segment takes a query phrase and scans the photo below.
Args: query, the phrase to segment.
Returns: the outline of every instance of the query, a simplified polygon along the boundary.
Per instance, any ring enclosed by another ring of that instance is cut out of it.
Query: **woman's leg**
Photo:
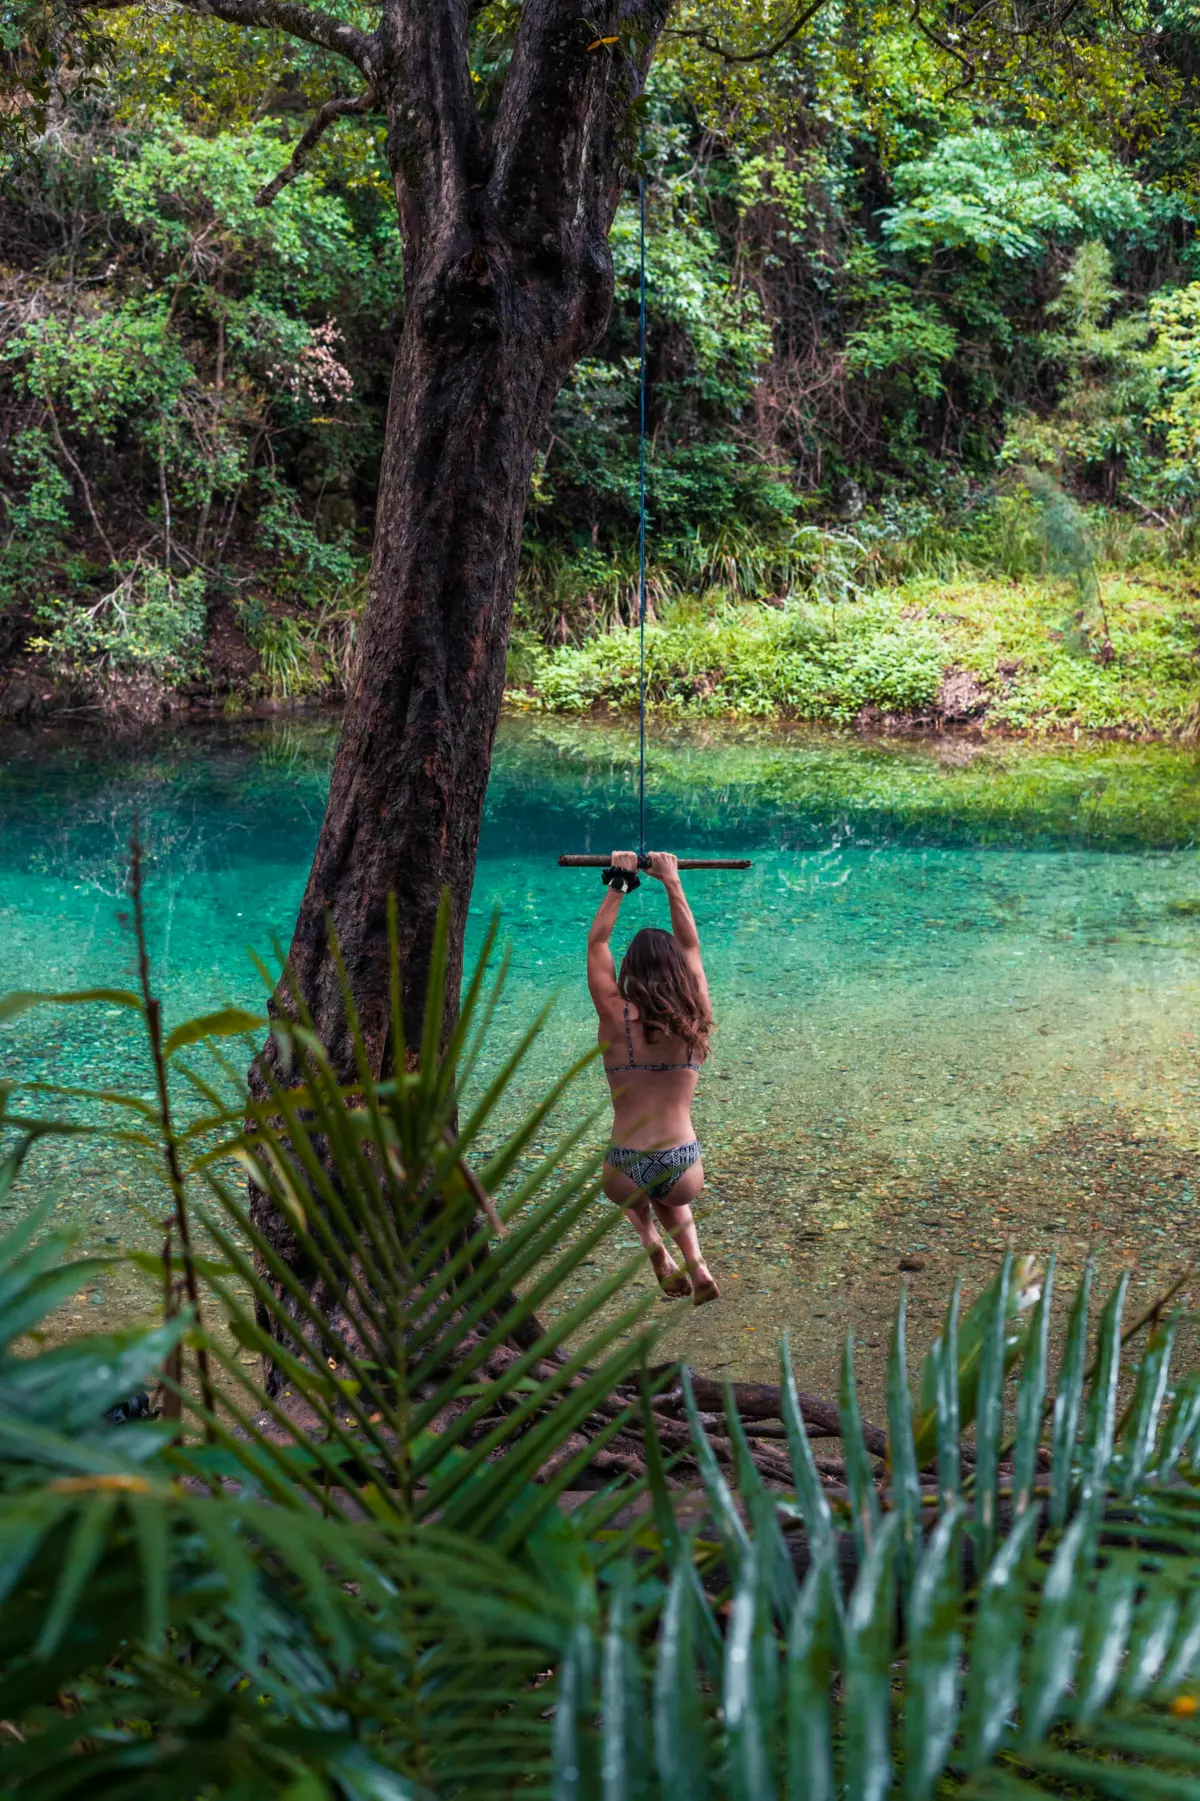
[[[678,1268],[670,1251],[659,1236],[649,1200],[629,1177],[611,1166],[605,1165],[602,1177],[604,1192],[609,1199],[624,1209],[650,1259],[657,1281],[669,1298],[685,1298],[690,1291],[688,1280]]]
[[[684,1259],[697,1303],[718,1298],[719,1290],[705,1262],[690,1204],[698,1195],[703,1185],[703,1165],[698,1163],[683,1172],[666,1197],[653,1203],[654,1212],[663,1228],[679,1249]]]

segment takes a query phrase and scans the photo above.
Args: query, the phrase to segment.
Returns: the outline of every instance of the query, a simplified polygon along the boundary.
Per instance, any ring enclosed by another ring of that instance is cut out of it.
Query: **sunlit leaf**
[[[215,1038],[254,1034],[265,1030],[269,1022],[267,1017],[234,1007],[228,1007],[209,1014],[196,1017],[181,1024],[169,1033],[163,1046],[164,1054],[169,1060],[178,1051],[190,1045]]]

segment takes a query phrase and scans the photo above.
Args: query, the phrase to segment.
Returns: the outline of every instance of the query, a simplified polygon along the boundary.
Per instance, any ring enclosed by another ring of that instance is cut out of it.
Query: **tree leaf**
[[[588,1623],[581,1618],[571,1633],[560,1668],[552,1736],[553,1752],[552,1801],[587,1801],[590,1786],[585,1780],[585,1717],[590,1709],[592,1685],[592,1636]]]
[[[843,1450],[853,1527],[860,1560],[865,1558],[877,1531],[880,1511],[878,1499],[864,1442],[855,1379],[852,1332],[848,1331],[844,1348],[839,1396],[839,1410],[842,1424]]]
[[[990,1760],[1020,1699],[1020,1662],[1026,1623],[1024,1583],[1017,1576],[1036,1538],[1038,1511],[1031,1509],[1021,1516],[984,1575],[973,1624],[963,1726],[964,1759],[969,1771],[977,1770]]]
[[[888,1449],[891,1472],[891,1492],[892,1506],[898,1520],[897,1560],[902,1594],[906,1594],[915,1571],[921,1536],[921,1495],[915,1456],[912,1398],[908,1383],[906,1344],[906,1317],[907,1293],[902,1290],[895,1318],[888,1364],[887,1397],[889,1430]]]
[[[80,1513],[66,1551],[61,1573],[56,1582],[52,1599],[34,1647],[34,1655],[46,1660],[56,1650],[81,1594],[101,1559],[108,1532],[117,1504],[117,1496],[110,1494],[101,1494],[87,1499]]]
[[[945,1512],[957,1502],[961,1488],[961,1442],[959,1402],[958,1318],[961,1294],[961,1281],[955,1279],[942,1335],[933,1348],[932,1356],[935,1375],[936,1444],[940,1505]],[[915,1457],[921,1468],[920,1439]],[[927,1432],[923,1442],[929,1444]]]
[[[1117,1394],[1121,1360],[1121,1320],[1129,1279],[1127,1269],[1122,1274],[1102,1313],[1095,1362],[1095,1372],[1089,1392],[1080,1451],[1083,1496],[1100,1502],[1112,1458],[1115,1434]]]
[[[927,1801],[943,1768],[957,1728],[959,1669],[963,1638],[959,1604],[961,1595],[961,1503],[956,1503],[938,1522],[920,1558],[911,1590],[904,1717],[906,1801]]]
[[[834,1659],[840,1651],[840,1624],[832,1540],[825,1541],[820,1551],[814,1549],[813,1560],[797,1599],[789,1629],[786,1680],[787,1801],[834,1801],[835,1783],[831,1730],[832,1718],[831,1700]]]
[[[613,1571],[610,1604],[601,1665],[601,1728],[600,1751],[602,1801],[640,1801],[647,1793],[648,1762],[644,1728],[645,1707],[632,1639],[631,1591],[634,1578],[632,1567],[623,1563]]]
[[[701,1671],[697,1658],[697,1608],[696,1585],[690,1544],[681,1543],[676,1555],[660,1627],[653,1686],[653,1715],[655,1762],[662,1794],[676,1801],[704,1801],[710,1792],[703,1713],[700,1699]]]
[[[1069,1318],[1067,1336],[1053,1405],[1050,1524],[1059,1527],[1065,1522],[1072,1485],[1075,1443],[1081,1411],[1085,1369],[1088,1307],[1094,1270],[1094,1259],[1089,1257],[1076,1290]]]
[[[1017,1398],[1012,1484],[1014,1514],[1019,1515],[1030,1505],[1037,1466],[1037,1453],[1041,1435],[1047,1378],[1050,1315],[1057,1258],[1052,1256],[1047,1267],[1041,1293],[1029,1325]]]
[[[842,1731],[845,1745],[847,1801],[884,1801],[891,1787],[890,1673],[895,1605],[894,1560],[899,1521],[891,1514],[874,1534],[846,1608],[845,1627],[845,1698]]]
[[[757,1680],[761,1667],[757,1644],[762,1630],[762,1589],[757,1551],[749,1547],[741,1561],[733,1599],[726,1646],[723,1698],[731,1801],[775,1801],[768,1749],[772,1725],[765,1697]]]
[[[996,1533],[996,1495],[1003,1423],[1003,1390],[1005,1375],[1005,1348],[1011,1256],[1006,1254],[998,1280],[994,1288],[990,1315],[981,1334],[976,1414],[975,1522],[977,1554],[981,1567],[989,1563],[994,1549]]]
[[[1122,1461],[1120,1493],[1131,1494],[1141,1481],[1151,1461],[1157,1438],[1162,1407],[1167,1391],[1171,1359],[1179,1317],[1175,1315],[1159,1323],[1153,1332],[1138,1367],[1135,1391],[1121,1434],[1118,1447]]]
[[[739,1580],[741,1560],[749,1553],[751,1542],[725,1477],[721,1470],[699,1415],[689,1372],[685,1366],[680,1375],[686,1413],[691,1427],[694,1446],[703,1486],[713,1508],[717,1527],[731,1561],[731,1574],[735,1580]]]
[[[1021,1735],[1022,1746],[1027,1750],[1039,1744],[1056,1716],[1073,1676],[1081,1644],[1086,1592],[1081,1574],[1089,1558],[1091,1515],[1081,1511],[1069,1524],[1056,1549],[1042,1587],[1032,1639]],[[981,1646],[985,1656],[990,1654],[990,1647]]]
[[[831,1555],[834,1542],[834,1524],[828,1500],[822,1488],[808,1435],[804,1425],[791,1359],[789,1340],[785,1333],[780,1348],[781,1378],[781,1404],[798,1505],[806,1527],[813,1561],[824,1561]]]
[[[0,1023],[4,1023],[39,1005],[52,1004],[74,1005],[100,1003],[132,1010],[140,1013],[144,1011],[142,998],[131,990],[97,988],[88,990],[69,992],[31,991],[14,991],[0,997]]]
[[[263,1032],[270,1023],[266,1016],[231,1006],[186,1021],[171,1031],[164,1044],[164,1055],[168,1059],[187,1046],[213,1038],[239,1036]]]

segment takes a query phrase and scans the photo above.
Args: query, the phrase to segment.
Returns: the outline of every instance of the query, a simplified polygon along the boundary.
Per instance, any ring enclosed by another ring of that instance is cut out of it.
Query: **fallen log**
[[[781,1391],[777,1385],[743,1382],[725,1383],[688,1370],[697,1409],[724,1416],[727,1388],[742,1421],[779,1420],[783,1418]],[[810,1437],[842,1435],[841,1415],[835,1404],[802,1391],[798,1396],[802,1418]],[[863,1422],[863,1440],[869,1455],[887,1456],[887,1434],[880,1427]],[[661,1408],[664,1398],[676,1411],[683,1411],[682,1386],[665,1391],[658,1404]],[[662,1378],[674,1366],[659,1366],[650,1376]]]

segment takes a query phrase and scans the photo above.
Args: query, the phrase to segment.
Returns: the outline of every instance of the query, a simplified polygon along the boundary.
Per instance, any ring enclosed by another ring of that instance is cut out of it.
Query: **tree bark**
[[[299,993],[339,1075],[354,1076],[354,1046],[328,930],[336,936],[372,1074],[392,1068],[387,898],[396,894],[405,1044],[419,1045],[440,895],[449,892],[450,952],[445,994],[445,1033],[457,1014],[466,919],[505,669],[527,489],[555,396],[572,366],[601,337],[612,305],[613,271],[607,238],[637,135],[632,113],[670,0],[526,0],[497,118],[485,129],[472,90],[466,40],[467,0],[393,0],[361,66],[388,113],[390,158],[404,243],[406,311],[392,380],[367,609],[319,840],[274,1009],[289,1012],[289,992]],[[253,1220],[309,1286],[288,1223],[252,1188]],[[272,1040],[250,1078],[259,1099],[277,1052]]]
[[[446,1020],[454,1017],[461,978],[463,937],[504,675],[527,489],[555,395],[572,366],[601,337],[611,306],[613,275],[607,240],[621,186],[621,142],[666,10],[666,0],[526,0],[516,50],[494,128],[484,132],[471,90],[464,4],[439,7],[422,0],[386,15],[374,78],[389,113],[389,149],[405,246],[406,314],[392,381],[367,611],[322,828],[290,949],[290,971],[337,1068],[351,1074],[353,1058],[339,979],[329,950],[326,919],[335,929],[373,1070],[390,1064],[386,900],[397,897],[405,1031],[409,1045],[419,1041],[439,895],[449,891],[451,948]],[[634,26],[641,42],[602,43]]]

